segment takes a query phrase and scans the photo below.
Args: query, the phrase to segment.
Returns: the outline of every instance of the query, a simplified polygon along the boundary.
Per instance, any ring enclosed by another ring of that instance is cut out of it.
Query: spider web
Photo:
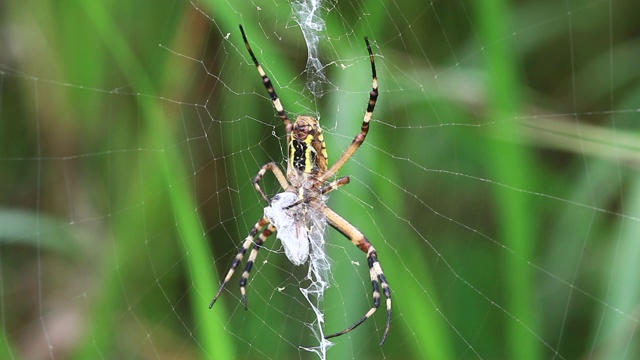
[[[290,264],[279,241],[272,235],[259,254],[248,284],[248,311],[240,303],[240,268],[212,310],[206,308],[249,230],[262,215],[265,204],[250,182],[262,165],[272,160],[285,168],[284,131],[243,44],[237,24],[243,24],[255,52],[270,77],[291,118],[306,113],[320,118],[332,163],[358,133],[371,84],[369,63],[363,37],[371,39],[380,81],[380,95],[367,140],[339,175],[350,175],[351,183],[330,194],[328,205],[360,229],[375,246],[393,293],[393,321],[386,345],[378,347],[386,321],[381,310],[354,331],[332,340],[329,358],[637,358],[640,354],[638,261],[640,220],[637,123],[640,110],[637,29],[631,1],[526,1],[492,9],[493,2],[322,2],[312,24],[325,23],[314,39],[300,23],[302,7],[285,1],[238,3],[196,1],[80,3],[6,1],[0,4],[0,215],[0,358],[311,358],[319,340],[311,326],[318,316],[299,290],[309,286],[308,268]],[[324,238],[331,266],[329,284],[319,308],[323,311],[325,335],[349,327],[371,307],[371,287],[365,254],[330,228]],[[270,173],[263,180],[268,195],[282,192]]]

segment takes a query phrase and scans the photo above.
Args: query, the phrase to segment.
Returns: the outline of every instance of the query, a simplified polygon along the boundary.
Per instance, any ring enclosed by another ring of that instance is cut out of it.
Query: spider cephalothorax
[[[329,224],[366,254],[373,291],[373,306],[356,323],[342,331],[326,336],[325,339],[345,334],[356,328],[373,315],[380,305],[382,292],[386,299],[386,325],[380,345],[384,343],[389,332],[391,317],[391,292],[374,247],[359,230],[325,204],[326,194],[350,182],[348,176],[326,183],[339,171],[365,140],[378,96],[378,86],[374,58],[368,39],[365,37],[372,73],[372,88],[360,130],[349,146],[332,166],[328,168],[328,157],[326,147],[318,120],[310,116],[298,116],[292,125],[270,80],[256,58],[248,42],[242,26],[240,27],[244,43],[262,80],[277,113],[284,123],[288,145],[288,157],[286,177],[274,161],[263,165],[253,180],[254,187],[269,206],[265,210],[265,214],[252,228],[235,258],[217,293],[210,304],[211,308],[242,261],[249,248],[254,244],[240,281],[240,289],[243,304],[247,307],[246,286],[250,272],[260,249],[268,237],[277,231],[285,249],[288,258],[296,265],[300,265],[307,261],[309,253],[309,245],[308,232],[321,220]],[[285,192],[271,199],[265,194],[260,185],[260,181],[270,169]]]

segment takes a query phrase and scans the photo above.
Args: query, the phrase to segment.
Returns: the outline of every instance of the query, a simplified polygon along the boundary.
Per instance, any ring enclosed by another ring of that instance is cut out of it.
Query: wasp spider
[[[366,254],[373,291],[373,305],[362,318],[349,327],[339,332],[326,336],[326,339],[346,334],[357,327],[373,315],[380,305],[382,292],[386,299],[386,325],[380,345],[384,343],[389,332],[391,317],[391,292],[378,258],[375,248],[359,230],[325,204],[326,194],[350,182],[348,176],[329,182],[362,144],[365,140],[378,96],[378,85],[374,57],[368,40],[365,36],[372,72],[372,89],[369,96],[369,100],[360,131],[349,146],[332,166],[328,167],[328,156],[322,131],[317,119],[310,116],[300,116],[292,123],[285,111],[269,78],[259,63],[249,44],[241,24],[240,29],[246,47],[260,75],[277,113],[285,125],[288,156],[286,176],[274,162],[267,163],[261,168],[253,180],[254,187],[269,205],[266,209],[284,216],[285,221],[276,223],[267,215],[259,220],[253,227],[244,241],[218,291],[209,306],[213,306],[253,243],[253,246],[240,280],[241,298],[246,310],[247,306],[246,287],[250,273],[259,251],[268,237],[277,231],[280,239],[282,235],[278,228],[281,223],[298,222],[303,229],[310,221],[308,214],[315,216],[324,216],[328,224],[339,232]],[[309,253],[308,239],[305,231],[294,233],[287,240],[298,242],[297,247],[302,252],[295,250],[291,257],[282,239],[288,256],[294,264],[299,265],[306,261]],[[270,199],[261,188],[260,183],[267,171],[272,171],[284,192]],[[277,203],[282,204],[282,195],[289,195],[290,200],[286,200],[278,209],[270,209]]]

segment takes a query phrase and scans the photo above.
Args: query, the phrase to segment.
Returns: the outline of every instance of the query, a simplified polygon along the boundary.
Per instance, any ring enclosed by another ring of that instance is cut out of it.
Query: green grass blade
[[[508,185],[509,188],[495,187],[495,205],[496,216],[499,222],[498,240],[505,245],[514,253],[504,252],[505,270],[503,271],[507,294],[506,310],[511,314],[505,317],[508,338],[507,345],[510,358],[527,359],[540,359],[540,341],[535,337],[539,334],[534,300],[534,280],[532,269],[524,259],[532,259],[534,246],[537,238],[537,231],[532,220],[537,217],[528,195],[513,189],[534,189],[534,164],[528,149],[512,141],[520,136],[518,126],[513,120],[518,114],[521,102],[514,56],[513,44],[509,41],[510,27],[506,2],[502,0],[489,0],[476,3],[477,8],[481,39],[486,57],[486,65],[488,76],[488,116],[493,124],[490,128],[495,139],[487,150],[487,165],[494,181]]]

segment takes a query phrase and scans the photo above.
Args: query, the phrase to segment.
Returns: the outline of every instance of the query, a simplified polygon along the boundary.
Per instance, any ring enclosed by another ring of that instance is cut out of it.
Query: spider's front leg
[[[326,181],[338,172],[347,161],[349,160],[362,144],[365,140],[369,131],[370,124],[377,101],[379,93],[378,83],[374,57],[368,38],[364,37],[369,55],[372,73],[372,89],[369,95],[369,99],[361,127],[361,131],[354,138],[349,146],[332,166],[317,179],[322,182]]]
[[[240,284],[241,298],[246,310],[247,306],[246,285],[253,265],[260,249],[266,240],[276,229],[266,218],[262,218],[254,225],[232,263],[230,268],[219,289],[209,306],[210,310],[211,309],[233,275],[236,269],[241,263],[247,251],[250,247],[252,243],[255,243],[241,277]],[[256,234],[262,230],[266,226],[268,227],[259,235],[258,239],[255,239]]]
[[[377,252],[373,246],[365,236],[356,228],[335,212],[324,205],[323,211],[327,218],[329,224],[347,238],[360,249],[367,254],[367,259],[373,291],[373,305],[361,319],[351,326],[339,332],[324,337],[326,339],[342,335],[347,333],[356,328],[373,315],[380,305],[381,296],[380,288],[386,299],[386,327],[380,345],[381,347],[384,343],[389,333],[391,318],[391,291],[381,266],[377,257]]]
[[[271,170],[274,174],[283,190],[285,191],[290,187],[285,176],[275,162],[271,162],[262,166],[257,174],[252,181],[254,187],[268,204],[272,202],[266,195],[259,184],[262,179],[268,170]]]

